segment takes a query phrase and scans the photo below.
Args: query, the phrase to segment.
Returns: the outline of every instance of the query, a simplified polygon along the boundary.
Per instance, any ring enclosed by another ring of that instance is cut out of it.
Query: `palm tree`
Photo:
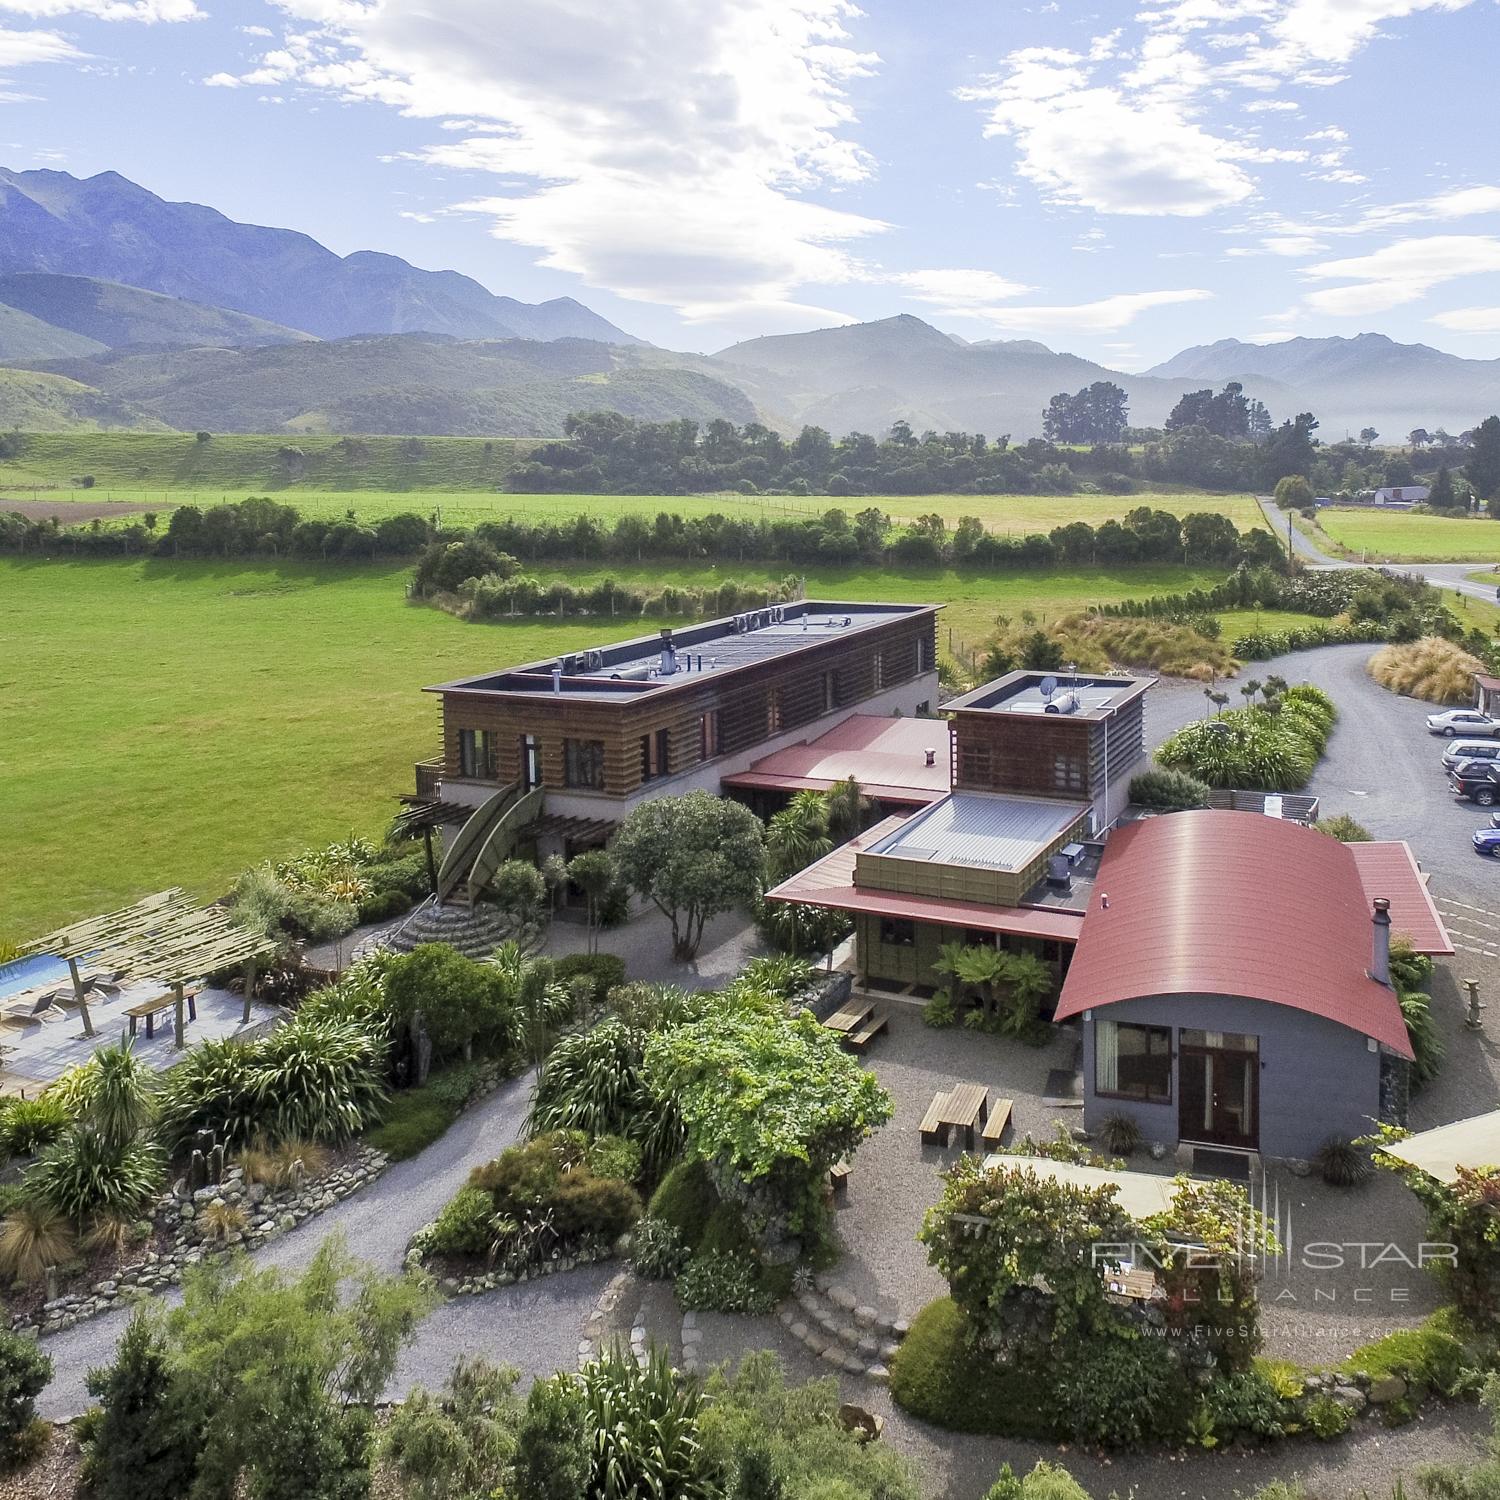
[[[771,818],[767,833],[767,874],[773,882],[785,880],[831,850],[833,845],[828,835],[829,821],[828,803],[822,793],[805,791],[795,794],[786,807]]]
[[[825,809],[828,832],[834,844],[842,844],[855,836],[861,831],[872,804],[864,795],[857,779],[852,775],[838,783],[825,795]]]

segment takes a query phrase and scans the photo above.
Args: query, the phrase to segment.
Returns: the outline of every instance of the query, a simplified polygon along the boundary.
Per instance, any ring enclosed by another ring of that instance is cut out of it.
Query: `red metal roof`
[[[1407,937],[1416,952],[1432,955],[1454,954],[1455,949],[1428,890],[1427,881],[1408,845],[1401,841],[1371,841],[1347,845],[1354,859],[1367,904],[1380,897],[1389,899],[1393,935]]]
[[[1351,847],[1314,830],[1277,819],[1229,811],[1204,810],[1156,817],[1116,830],[1106,846],[1078,944],[1056,1010],[1058,1021],[1110,1003],[1158,995],[1199,994],[1249,997],[1317,1014],[1376,1039],[1404,1057],[1412,1055],[1395,993],[1369,977],[1372,949],[1371,914]]]
[[[766,899],[827,907],[842,910],[1075,943],[1083,927],[1083,914],[1048,908],[1003,907],[857,887],[854,882],[855,855],[901,826],[905,819],[891,816],[766,893]]]
[[[725,786],[789,791],[826,790],[852,774],[869,797],[924,805],[938,800],[950,790],[949,725],[941,720],[855,714],[816,739],[783,748],[754,762],[746,771],[722,778]],[[926,765],[926,750],[935,751],[933,766]]]

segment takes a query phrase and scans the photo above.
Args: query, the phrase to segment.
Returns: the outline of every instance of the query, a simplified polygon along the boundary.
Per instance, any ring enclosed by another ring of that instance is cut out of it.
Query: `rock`
[[[1309,1161],[1297,1158],[1288,1158],[1285,1163],[1287,1170],[1293,1175],[1299,1178],[1308,1177],[1312,1171],[1312,1166]]]
[[[1351,1385],[1337,1385],[1332,1394],[1335,1401],[1353,1411],[1360,1411],[1367,1405],[1367,1399],[1364,1393],[1356,1387]]]
[[[1372,1380],[1367,1393],[1367,1398],[1371,1404],[1382,1405],[1401,1399],[1407,1395],[1408,1384],[1402,1377],[1392,1374]]]
[[[857,1299],[851,1291],[839,1284],[833,1284],[828,1287],[826,1295],[833,1304],[844,1311],[852,1312],[857,1305]]]
[[[853,1313],[855,1322],[861,1326],[867,1328],[873,1327],[878,1320],[879,1315],[876,1309],[867,1305],[855,1306]]]
[[[297,1219],[292,1213],[283,1213],[278,1221],[279,1228],[284,1232],[290,1231],[296,1227]]]

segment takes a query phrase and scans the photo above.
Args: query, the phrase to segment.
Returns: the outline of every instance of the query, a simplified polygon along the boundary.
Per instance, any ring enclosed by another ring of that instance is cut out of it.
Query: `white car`
[[[1458,765],[1475,761],[1500,764],[1500,740],[1484,740],[1454,739],[1442,752],[1443,769],[1447,771]]]
[[[1474,738],[1480,736],[1492,736],[1500,732],[1500,722],[1474,709],[1454,709],[1426,716],[1426,725],[1429,732],[1451,738],[1461,735],[1466,738]]]

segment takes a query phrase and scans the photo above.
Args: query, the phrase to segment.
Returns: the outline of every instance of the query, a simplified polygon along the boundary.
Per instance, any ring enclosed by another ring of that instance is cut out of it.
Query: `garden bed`
[[[384,1153],[354,1143],[335,1153],[328,1169],[296,1186],[274,1189],[264,1184],[246,1182],[242,1167],[229,1168],[222,1183],[190,1191],[182,1179],[156,1204],[150,1235],[121,1249],[98,1252],[48,1300],[40,1286],[8,1301],[12,1329],[35,1328],[43,1335],[58,1332],[109,1310],[139,1294],[158,1290],[178,1282],[185,1266],[241,1248],[251,1251],[331,1208],[378,1177],[389,1163]],[[236,1209],[244,1223],[236,1224]]]

